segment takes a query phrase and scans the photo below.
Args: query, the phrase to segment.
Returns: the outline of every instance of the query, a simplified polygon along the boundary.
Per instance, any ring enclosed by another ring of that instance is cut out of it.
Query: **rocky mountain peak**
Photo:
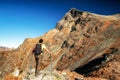
[[[69,23],[78,21],[78,23],[80,19],[85,19],[89,13],[80,11],[74,8],[72,8],[72,9],[68,11],[62,19],[62,20],[59,21],[56,27],[56,29],[60,30],[64,27],[61,25],[65,24],[66,26],[67,28],[69,24]]]

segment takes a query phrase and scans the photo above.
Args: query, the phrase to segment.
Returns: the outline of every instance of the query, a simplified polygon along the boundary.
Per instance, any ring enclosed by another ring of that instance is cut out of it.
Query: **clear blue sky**
[[[78,9],[82,11],[86,11],[94,13],[106,15],[110,15],[118,13],[120,13],[120,1],[118,0],[0,0],[0,46],[14,47],[18,47],[19,45],[23,43],[23,41],[27,38],[34,38],[42,35],[50,30],[52,30],[56,25],[56,24],[65,14],[67,12],[72,8],[74,8]]]

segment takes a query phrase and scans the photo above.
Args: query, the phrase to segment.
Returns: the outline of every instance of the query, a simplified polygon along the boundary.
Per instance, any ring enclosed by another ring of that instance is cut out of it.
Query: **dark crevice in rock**
[[[87,76],[89,76],[90,73],[103,67],[104,67],[105,63],[108,63],[106,62],[110,61],[111,56],[118,52],[120,50],[117,48],[110,48],[111,51],[108,53],[103,54],[102,57],[95,59],[91,61],[85,65],[81,67],[76,68],[75,71],[80,74]]]
[[[90,38],[90,35],[84,33],[83,36],[87,37],[85,38]]]
[[[111,50],[111,54],[112,54],[118,51],[120,49],[116,48],[110,48]]]
[[[83,29],[85,25],[86,26],[87,23],[91,21],[89,17],[89,15],[88,15],[85,17],[81,16],[76,20],[75,25],[79,24]]]
[[[72,26],[71,28],[71,32],[76,31],[77,30],[75,26]]]
[[[57,29],[61,31],[63,27],[64,26],[58,26]]]
[[[58,23],[55,28],[61,31],[63,28],[63,26]]]
[[[75,44],[74,42],[70,47],[70,48],[74,48]]]
[[[73,10],[72,8],[70,12],[72,16],[72,17],[76,17],[82,15],[84,13],[82,12],[81,12],[73,8]]]
[[[61,48],[73,48],[75,44],[75,42],[71,43],[73,42],[67,42],[69,41],[65,40],[62,45]]]
[[[65,16],[64,19],[67,20],[68,20],[68,16]]]
[[[93,60],[87,64],[81,67],[76,68],[75,70],[77,73],[87,76],[88,74],[91,73],[92,71],[94,71],[104,66],[102,63],[105,62],[107,60],[107,55],[104,55],[100,58]],[[101,64],[102,64],[102,65]]]
[[[62,45],[61,48],[63,48],[68,47],[68,44],[66,40],[65,40]]]
[[[98,31],[98,27],[95,27],[96,34]]]
[[[78,24],[81,23],[80,20],[81,22],[80,18],[78,18],[75,23],[76,26]]]

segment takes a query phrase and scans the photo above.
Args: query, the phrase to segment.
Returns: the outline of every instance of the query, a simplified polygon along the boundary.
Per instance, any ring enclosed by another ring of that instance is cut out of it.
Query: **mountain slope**
[[[4,61],[4,65],[0,68],[0,72],[1,71],[5,73],[1,73],[1,78],[5,75],[9,74],[9,73],[14,71],[15,68],[18,68],[20,71],[20,76],[25,77],[30,69],[30,67],[34,68],[35,64],[34,56],[32,56],[32,51],[34,47],[34,46],[38,41],[41,38],[45,39],[44,40],[44,42],[52,53],[52,62],[49,54],[45,52],[42,56],[41,66],[39,66],[40,70],[49,70],[51,69],[51,65],[52,63],[52,68],[58,70],[62,71],[63,70],[74,70],[87,64],[91,61],[98,58],[111,53],[120,53],[120,28],[120,23],[119,18],[118,18],[115,16],[104,16],[87,12],[83,12],[75,9],[71,9],[71,10],[67,12],[63,18],[59,21],[54,29],[48,32],[42,36],[32,39],[26,39],[20,47],[19,45],[19,48],[7,54],[6,61]],[[118,50],[114,52],[114,49],[116,49]],[[2,68],[6,65],[5,69]],[[14,66],[11,64],[14,63]],[[8,64],[6,63],[11,62]],[[9,65],[9,69],[8,67]]]

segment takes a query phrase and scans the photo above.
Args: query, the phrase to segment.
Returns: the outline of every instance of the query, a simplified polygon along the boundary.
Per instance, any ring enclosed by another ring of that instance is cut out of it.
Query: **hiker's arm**
[[[51,53],[46,47],[45,49],[50,55]]]
[[[45,47],[45,50],[50,54],[52,53]]]
[[[49,51],[45,45],[43,45],[43,48],[50,54],[52,53]]]

